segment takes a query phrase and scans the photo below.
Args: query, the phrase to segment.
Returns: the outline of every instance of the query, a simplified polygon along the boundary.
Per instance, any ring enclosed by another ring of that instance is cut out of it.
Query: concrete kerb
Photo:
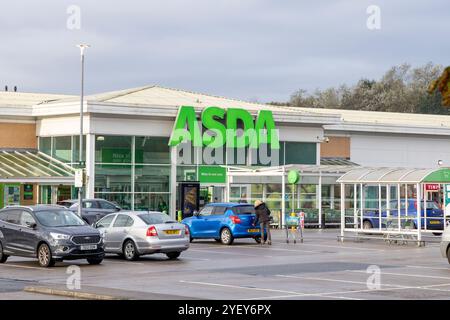
[[[78,299],[95,300],[128,300],[127,298],[91,293],[75,291],[68,290],[56,289],[48,287],[34,286],[28,286],[23,289],[23,291],[31,293],[45,294],[50,295],[56,296],[67,297]]]

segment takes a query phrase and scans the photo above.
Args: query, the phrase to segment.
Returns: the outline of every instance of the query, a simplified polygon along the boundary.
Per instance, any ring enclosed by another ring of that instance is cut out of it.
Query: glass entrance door
[[[200,208],[204,207],[206,204],[211,203],[217,203],[224,202],[225,198],[225,187],[223,186],[201,186],[200,191]]]
[[[230,187],[230,201],[233,202],[245,203],[249,203],[250,199],[249,194],[249,189],[250,191],[249,185],[234,185]]]
[[[225,187],[223,186],[213,186],[212,195],[213,193],[212,200],[213,202],[217,202],[219,203],[224,202],[225,198]]]

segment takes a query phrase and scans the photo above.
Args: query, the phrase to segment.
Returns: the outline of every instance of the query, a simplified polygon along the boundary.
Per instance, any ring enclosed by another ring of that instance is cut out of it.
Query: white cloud
[[[292,92],[300,88],[312,90],[345,83],[350,84],[363,77],[377,78],[390,66],[404,62],[423,64],[430,61],[447,65],[450,45],[446,40],[449,15],[447,1],[441,0],[413,3],[409,1],[368,0],[356,1],[352,0],[303,2],[291,0],[280,1],[272,0],[210,0],[95,1],[19,1],[3,4],[0,13],[0,36],[3,44],[0,53],[0,70],[4,84],[17,85],[24,91],[78,93],[79,59],[75,43],[86,42],[92,45],[87,53],[86,68],[87,77],[86,82],[87,91],[91,93],[155,83],[169,86],[246,99],[257,98],[261,101],[276,100],[287,100]],[[382,18],[381,30],[371,31],[366,28],[366,7],[372,4],[380,5]],[[66,30],[67,6],[74,4],[81,7],[81,30]]]

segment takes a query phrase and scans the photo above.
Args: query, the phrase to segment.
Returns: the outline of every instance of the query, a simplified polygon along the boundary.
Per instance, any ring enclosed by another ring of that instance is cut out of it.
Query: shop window
[[[282,185],[280,184],[267,184],[266,187],[266,203],[270,210],[281,210],[282,204],[281,206],[282,189]]]
[[[231,165],[246,166],[248,162],[249,151],[248,148],[225,148],[226,150],[226,164]]]
[[[131,210],[132,197],[132,193],[97,193],[99,192],[95,193],[95,197],[98,198],[104,199],[118,205],[119,206],[123,209],[126,210]]]
[[[317,158],[317,150],[316,143],[296,142],[285,142],[285,164],[316,164]]]
[[[136,211],[156,211],[165,213],[169,213],[169,194],[145,193],[135,193],[134,200],[134,207]]]
[[[112,165],[103,164],[95,166],[95,192],[131,192],[131,165]]]
[[[53,152],[52,156],[61,161],[66,162],[71,162],[72,160],[71,156],[72,150],[72,140],[70,136],[65,136],[63,137],[54,137],[53,140]]]
[[[135,170],[135,192],[169,192],[170,170],[170,166],[163,166],[141,165],[136,165]]]
[[[73,136],[72,139],[73,143],[72,144],[73,148],[72,149],[72,162],[74,163],[78,163],[79,161],[79,136]],[[86,150],[86,135],[84,135],[83,138],[83,142],[84,150]],[[86,151],[84,151],[82,155],[82,161],[85,161],[86,159]]]
[[[135,137],[135,163],[154,164],[170,164],[170,148],[168,145],[168,138],[164,137]]]
[[[278,166],[284,164],[284,143],[280,141],[280,149],[272,149],[270,144],[261,144],[258,149],[249,149],[251,154],[251,159],[252,165],[263,166]]]
[[[39,151],[40,151],[46,154],[51,156],[51,137],[40,137],[39,140]]]
[[[177,166],[177,181],[197,181],[197,167],[195,166]]]
[[[132,154],[131,150],[132,142],[132,136],[103,136],[97,135],[95,143],[95,161],[105,163],[132,163]]]
[[[305,209],[314,209],[317,207],[316,204],[316,185],[300,185],[300,208]]]

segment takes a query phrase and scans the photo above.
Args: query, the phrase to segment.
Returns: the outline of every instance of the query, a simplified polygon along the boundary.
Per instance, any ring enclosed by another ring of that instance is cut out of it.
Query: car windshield
[[[233,208],[234,212],[239,215],[240,214],[255,214],[255,209],[254,207],[250,205],[245,205],[247,206],[237,206]]]
[[[435,201],[427,201],[427,205],[426,203],[427,209],[440,209],[438,205]]]
[[[147,225],[156,224],[171,223],[175,223],[176,221],[169,216],[165,214],[161,213],[145,213],[147,214],[142,214],[138,215],[139,218],[144,221]]]
[[[35,213],[35,215],[40,224],[49,227],[60,227],[77,226],[81,226],[85,225],[84,221],[77,216],[77,215],[70,211],[66,210],[52,210],[50,211],[39,211]]]
[[[428,200],[426,202],[426,208],[429,209],[441,209],[436,201]],[[390,209],[397,209],[398,207],[398,201],[396,200],[391,200],[390,205]],[[411,208],[415,208],[417,203],[416,200],[409,200],[408,203],[408,207]],[[400,203],[402,209],[406,208],[405,207],[405,202],[403,198]],[[382,210],[387,210],[386,204],[382,204]],[[423,202],[421,201],[422,210],[423,208]]]

